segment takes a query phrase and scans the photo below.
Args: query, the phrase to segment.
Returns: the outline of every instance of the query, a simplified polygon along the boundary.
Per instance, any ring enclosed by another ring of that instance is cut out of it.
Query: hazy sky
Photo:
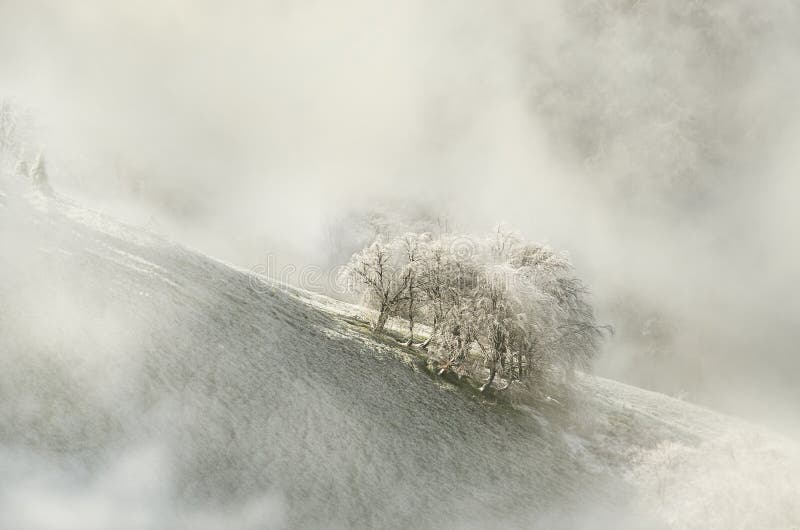
[[[135,223],[150,223],[179,241],[248,268],[272,252],[299,263],[326,262],[326,230],[331,220],[374,204],[417,205],[444,212],[460,226],[486,228],[505,220],[527,236],[568,251],[593,288],[601,315],[620,329],[599,367],[604,373],[693,398],[756,418],[792,415],[785,405],[800,397],[792,376],[798,372],[798,218],[795,212],[800,65],[800,8],[791,0],[678,2],[580,0],[567,2],[407,1],[291,1],[219,3],[182,0],[141,2],[2,0],[0,4],[0,94],[12,95],[35,110],[55,189]]]

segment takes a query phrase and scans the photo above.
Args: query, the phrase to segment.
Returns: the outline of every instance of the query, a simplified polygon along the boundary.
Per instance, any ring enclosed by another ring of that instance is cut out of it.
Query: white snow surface
[[[360,315],[361,308],[301,290],[263,282],[241,270],[64,200],[9,190],[0,195],[0,504],[0,528],[41,529],[270,528],[800,528],[800,451],[797,443],[740,420],[658,394],[597,377],[582,376],[578,401],[568,407],[503,407],[454,389],[414,366],[386,342],[376,341],[345,322],[342,317]]]

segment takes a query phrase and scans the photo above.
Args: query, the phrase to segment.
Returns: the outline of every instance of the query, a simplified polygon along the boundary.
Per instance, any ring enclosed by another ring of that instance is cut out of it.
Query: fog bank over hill
[[[377,208],[405,217],[441,216],[465,230],[489,229],[500,220],[518,228],[528,237],[569,251],[578,270],[592,287],[600,318],[618,329],[597,369],[600,373],[704,403],[794,432],[800,395],[796,383],[800,288],[794,278],[800,264],[799,221],[795,212],[799,104],[800,8],[788,0],[670,3],[585,0],[556,4],[461,2],[240,2],[234,7],[186,0],[134,4],[6,0],[0,4],[0,94],[13,96],[36,115],[38,141],[46,148],[53,187],[94,207],[159,230],[191,246],[247,268],[279,255],[279,264],[330,266],[355,235],[348,221]],[[345,233],[338,251],[330,242],[337,229]]]
[[[599,377],[576,374],[572,391],[542,400],[514,393],[491,396],[430,371],[414,350],[356,324],[365,309],[262,279],[63,199],[16,186],[0,179],[0,238],[10,249],[0,257],[0,352],[0,527],[24,530],[110,529],[419,528],[675,529],[797,528],[800,517],[795,495],[800,487],[800,444],[750,423],[659,394]]]

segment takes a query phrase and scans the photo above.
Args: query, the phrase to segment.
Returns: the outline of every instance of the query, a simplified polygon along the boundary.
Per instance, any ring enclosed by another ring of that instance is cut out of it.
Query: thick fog
[[[596,368],[597,372],[708,405],[791,432],[798,428],[798,342],[800,239],[796,209],[800,63],[800,8],[791,0],[680,2],[578,0],[570,2],[283,1],[220,3],[182,0],[135,2],[5,0],[0,3],[0,93],[30,108],[50,164],[52,184],[60,193],[248,269],[276,255],[279,263],[332,265],[333,233],[345,218],[377,208],[429,212],[465,229],[488,229],[503,220],[530,237],[567,251],[591,287],[600,317],[617,328]]]

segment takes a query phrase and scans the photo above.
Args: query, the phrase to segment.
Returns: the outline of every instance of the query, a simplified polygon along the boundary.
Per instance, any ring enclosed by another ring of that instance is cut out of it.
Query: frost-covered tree
[[[29,178],[30,170],[27,162],[24,157],[24,153],[20,153],[19,157],[15,166],[14,170],[17,176],[23,178]]]
[[[440,374],[448,370],[460,375],[486,376],[480,390],[485,391],[497,380],[529,382],[556,372],[568,377],[578,368],[586,368],[598,348],[604,329],[596,323],[585,286],[575,275],[567,257],[539,244],[527,242],[513,232],[500,229],[487,238],[448,234],[437,235],[408,233],[386,242],[381,237],[351,258],[346,273],[359,282],[379,316],[373,329],[382,332],[389,315],[399,315],[409,320],[409,339],[407,344],[412,344],[415,322],[420,320],[430,325],[431,335],[419,346],[426,351]]]
[[[390,316],[397,313],[402,303],[406,301],[408,295],[407,290],[412,273],[408,263],[403,261],[403,252],[397,242],[386,243],[379,236],[373,243],[354,255],[345,267],[342,274],[359,290],[365,295],[367,303],[378,311],[378,315],[373,327],[374,332],[382,332]]]
[[[16,142],[17,117],[15,110],[9,102],[4,99],[0,99],[0,157],[13,151],[17,147]]]
[[[48,174],[46,168],[46,164],[44,155],[42,151],[40,151],[30,168],[29,175],[32,182],[35,187],[44,193],[48,194],[52,194],[52,188],[50,187]]]
[[[417,264],[417,285],[428,311],[434,334],[438,329],[438,324],[443,321],[444,317],[448,310],[448,304],[450,297],[449,284],[451,280],[451,270],[454,264],[445,246],[440,240],[430,240],[421,248],[420,257]]]
[[[7,171],[14,170],[18,162],[24,159],[24,150],[33,144],[33,121],[29,113],[12,99],[0,97],[0,170]],[[26,172],[25,177],[29,176]]]
[[[411,345],[414,337],[414,327],[416,319],[420,316],[422,293],[418,279],[420,275],[420,267],[424,248],[429,236],[408,232],[400,238],[402,257],[405,262],[403,273],[407,276],[406,295],[401,301],[401,315],[407,319],[409,337],[407,345]]]
[[[509,255],[509,265],[514,271],[516,296],[525,296],[525,324],[530,328],[525,337],[526,344],[520,347],[523,364],[519,364],[521,374],[537,367],[557,368],[570,376],[576,368],[586,368],[598,350],[600,340],[606,327],[597,324],[592,308],[588,301],[588,290],[580,279],[574,276],[572,266],[566,256],[554,252],[546,246],[520,242],[512,245]]]
[[[475,326],[475,341],[482,354],[483,361],[489,370],[489,375],[486,383],[481,388],[481,392],[491,386],[499,368],[505,369],[506,363],[514,347],[513,340],[518,317],[521,310],[505,284],[505,267],[492,267],[486,271],[483,283],[474,291],[472,304],[474,308]]]

